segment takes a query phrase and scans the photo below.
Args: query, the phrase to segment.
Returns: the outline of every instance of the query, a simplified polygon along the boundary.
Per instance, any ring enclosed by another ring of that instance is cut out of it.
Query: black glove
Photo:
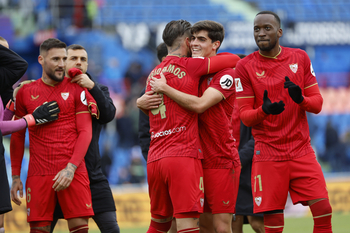
[[[267,114],[277,115],[281,113],[285,110],[285,105],[283,102],[283,101],[271,103],[271,101],[268,97],[268,92],[266,89],[264,92],[263,103],[262,107],[263,111]]]
[[[290,80],[288,76],[285,76],[285,79],[284,88],[288,88],[288,92],[290,96],[295,103],[300,104],[304,99],[304,97],[302,95],[302,91],[300,87],[291,81]]]
[[[52,102],[47,102],[40,106],[36,108],[32,114],[29,114],[23,117],[27,121],[27,126],[30,126],[37,125],[45,123],[59,119],[57,114],[61,111],[60,110],[56,101],[50,101]]]

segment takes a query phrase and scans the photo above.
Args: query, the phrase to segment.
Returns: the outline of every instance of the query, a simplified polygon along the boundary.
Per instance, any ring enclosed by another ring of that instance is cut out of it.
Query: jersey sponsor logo
[[[87,105],[87,103],[85,91],[82,91],[80,97],[81,98],[81,102],[85,105]]]
[[[256,73],[258,80],[260,78],[264,78],[265,76],[265,72],[264,70],[261,74],[257,72]]]
[[[243,88],[240,78],[235,78],[235,84],[236,92],[240,92],[243,91]]]
[[[221,77],[220,80],[220,84],[223,89],[229,89],[231,88],[233,84],[233,80],[232,76],[228,75],[225,75]]]
[[[38,99],[39,95],[35,96],[31,95],[31,100],[35,100]]]
[[[154,135],[154,131],[153,133],[152,131],[151,140],[156,138],[170,135],[175,133],[179,133],[184,131],[186,130],[186,126],[182,126],[180,127],[176,127],[172,129],[162,131],[155,134]]]
[[[61,96],[64,100],[67,100],[69,96],[69,92],[63,92],[62,91]]]
[[[311,62],[310,65],[310,69],[311,73],[315,78],[316,76]]]
[[[294,64],[290,64],[289,66],[292,71],[292,72],[296,73],[298,69],[298,64],[296,63]]]
[[[255,197],[255,202],[257,206],[260,206],[262,201],[262,197],[258,196],[260,197]]]

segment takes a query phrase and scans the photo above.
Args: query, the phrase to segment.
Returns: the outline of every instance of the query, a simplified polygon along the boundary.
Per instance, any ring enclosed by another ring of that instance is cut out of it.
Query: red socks
[[[264,221],[265,233],[282,233],[284,226],[284,214],[282,213],[278,213],[274,214],[264,214]]]
[[[147,232],[148,233],[153,233],[168,232],[171,227],[172,222],[171,220],[167,222],[161,223],[156,222],[152,220],[151,221],[150,226]]]
[[[79,225],[81,226],[74,227],[69,229],[70,231],[70,233],[88,233],[88,225]]]
[[[328,199],[323,199],[309,206],[312,213],[314,221],[314,228],[313,232],[316,233],[332,233],[332,227],[331,223],[332,213],[332,209],[331,207]]]

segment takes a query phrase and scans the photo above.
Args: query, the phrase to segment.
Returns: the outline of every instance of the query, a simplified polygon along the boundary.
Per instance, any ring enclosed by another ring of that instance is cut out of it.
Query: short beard
[[[56,82],[62,82],[64,78],[65,74],[65,73],[64,69],[63,72],[62,77],[57,77],[53,74],[55,73],[46,73],[48,77],[52,80]]]
[[[270,51],[275,47],[277,43],[277,38],[274,44],[269,43],[269,45],[265,47],[259,46],[258,44],[259,49],[262,51]]]

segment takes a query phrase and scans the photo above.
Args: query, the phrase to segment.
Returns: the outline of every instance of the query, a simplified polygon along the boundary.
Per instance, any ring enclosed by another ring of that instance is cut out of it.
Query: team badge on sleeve
[[[294,64],[290,64],[289,66],[292,71],[292,72],[296,73],[298,69],[298,64],[296,63]]]
[[[316,76],[311,62],[310,65],[310,69],[311,73],[315,78]]]
[[[232,76],[228,75],[225,75],[221,77],[220,80],[220,84],[223,89],[230,89],[233,84],[233,80]]]
[[[82,91],[80,96],[81,100],[81,102],[85,105],[87,105],[86,94],[85,96],[85,91]]]
[[[243,91],[243,88],[240,78],[235,78],[235,84],[236,92],[240,92]]]

